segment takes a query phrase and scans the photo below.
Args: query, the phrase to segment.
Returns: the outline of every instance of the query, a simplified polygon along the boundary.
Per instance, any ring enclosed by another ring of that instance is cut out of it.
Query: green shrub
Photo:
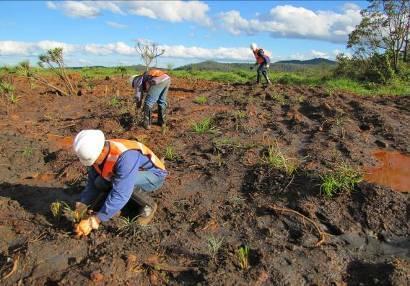
[[[192,128],[195,133],[202,134],[212,131],[214,129],[213,125],[212,118],[206,118],[199,122],[197,122],[192,124]]]

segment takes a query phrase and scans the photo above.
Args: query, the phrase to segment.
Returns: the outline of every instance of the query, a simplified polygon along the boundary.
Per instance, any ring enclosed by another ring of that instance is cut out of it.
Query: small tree
[[[397,72],[401,52],[406,56],[406,46],[409,37],[410,17],[410,0],[369,0],[370,4],[367,8],[361,11],[362,18],[361,22],[349,36],[347,47],[353,49],[356,57],[363,58],[368,58],[375,54],[387,53],[391,57],[393,69]]]
[[[145,69],[147,72],[152,62],[165,53],[165,49],[162,49],[155,43],[143,41],[139,41],[136,46],[136,49],[140,56],[145,66]]]
[[[29,61],[23,61],[18,64],[17,68],[19,73],[29,79],[29,81],[33,80],[41,84],[49,87],[55,90],[61,94],[64,95],[68,96],[69,94],[65,91],[62,89],[55,86],[50,83],[44,78],[39,75],[35,71],[30,65]]]

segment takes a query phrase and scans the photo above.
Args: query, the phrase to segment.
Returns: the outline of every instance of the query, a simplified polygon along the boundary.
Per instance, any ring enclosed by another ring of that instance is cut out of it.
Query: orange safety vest
[[[114,171],[114,167],[117,161],[123,152],[130,150],[136,150],[140,151],[143,155],[148,156],[153,165],[160,169],[165,170],[165,166],[163,162],[147,147],[140,142],[122,139],[113,139],[107,140],[109,143],[109,152],[102,167],[102,169],[96,164],[93,165],[94,168],[99,175],[108,181],[111,181]]]
[[[264,58],[258,55],[258,53],[259,49],[255,49],[257,50],[253,50],[254,55],[258,64],[260,64],[264,63]]]

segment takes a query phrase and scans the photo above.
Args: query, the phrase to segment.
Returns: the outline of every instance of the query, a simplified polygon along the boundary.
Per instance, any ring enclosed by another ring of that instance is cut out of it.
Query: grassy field
[[[331,68],[316,68],[303,69],[296,71],[290,72],[270,71],[270,77],[273,83],[294,85],[323,86],[331,93],[337,91],[351,92],[359,95],[370,96],[393,95],[402,96],[406,96],[410,95],[410,83],[403,80],[396,80],[386,85],[359,82],[348,78],[337,78],[333,77]],[[230,72],[218,71],[204,71],[172,70],[168,72],[172,77],[177,77],[191,79],[201,79],[215,81],[234,83],[256,82],[256,70],[239,69]],[[128,67],[121,71],[116,67],[89,67],[70,69],[71,72],[78,72],[83,76],[91,79],[96,78],[110,76],[124,76],[124,79],[128,77],[142,72],[142,70]],[[0,68],[0,77],[4,77],[6,73],[17,73],[15,66],[14,67]],[[48,70],[41,70],[41,73],[48,74]],[[35,70],[40,71],[40,69]]]

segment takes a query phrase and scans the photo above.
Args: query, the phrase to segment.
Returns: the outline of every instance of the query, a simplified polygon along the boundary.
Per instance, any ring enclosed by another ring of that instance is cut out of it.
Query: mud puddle
[[[403,192],[410,192],[410,157],[402,154],[398,152],[386,151],[380,150],[373,153],[374,157],[379,161],[379,165],[372,167],[366,169],[364,177],[366,181],[373,183],[379,184],[384,186],[389,187],[396,191]]]

